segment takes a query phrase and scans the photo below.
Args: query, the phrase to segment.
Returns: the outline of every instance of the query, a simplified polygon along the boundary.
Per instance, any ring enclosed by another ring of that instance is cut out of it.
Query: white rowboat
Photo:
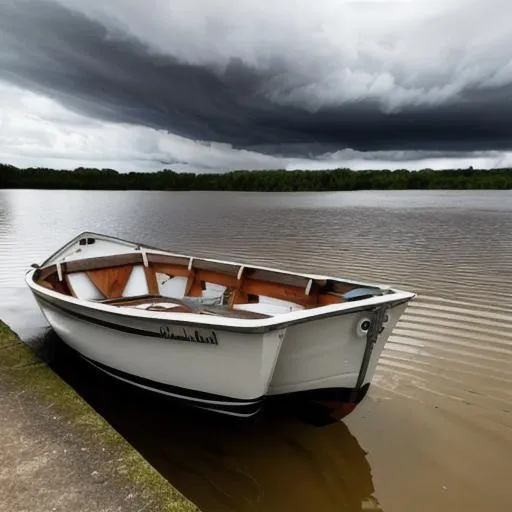
[[[260,266],[182,255],[103,235],[87,232],[79,235],[39,265],[35,265],[26,275],[26,281],[48,322],[62,340],[98,368],[118,379],[189,403],[201,408],[238,416],[252,416],[260,410],[266,397],[279,395],[321,404],[340,417],[351,411],[365,395],[386,340],[414,294],[388,287],[320,275],[294,273]]]

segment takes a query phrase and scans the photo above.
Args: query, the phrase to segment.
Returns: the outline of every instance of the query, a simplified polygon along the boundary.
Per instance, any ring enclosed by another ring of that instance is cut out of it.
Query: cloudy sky
[[[61,168],[87,166],[115,168],[122,171],[169,168],[202,172],[246,168],[330,168],[342,166],[354,168],[491,167],[512,165],[512,3],[508,0],[143,0],[0,0],[0,162]]]

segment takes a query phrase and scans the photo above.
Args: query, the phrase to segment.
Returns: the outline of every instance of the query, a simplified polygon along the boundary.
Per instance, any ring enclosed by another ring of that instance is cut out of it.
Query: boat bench
[[[203,304],[190,301],[149,294],[133,297],[125,297],[101,300],[97,301],[103,304],[107,304],[120,307],[132,307],[147,304],[155,304],[154,307],[149,306],[146,310],[150,311],[169,312],[186,312],[235,318],[258,319],[272,316],[257,312],[234,309],[226,306]],[[156,304],[164,304],[167,303],[171,306],[167,308]]]

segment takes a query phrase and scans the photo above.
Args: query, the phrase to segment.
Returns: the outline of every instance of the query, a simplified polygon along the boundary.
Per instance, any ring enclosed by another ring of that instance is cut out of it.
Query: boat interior
[[[263,318],[296,311],[367,298],[391,292],[377,287],[363,287],[357,284],[330,279],[313,279],[307,276],[197,258],[182,257],[138,247],[133,252],[115,255],[84,258],[50,264],[37,269],[34,275],[34,281],[41,286],[65,295],[118,307],[173,313],[194,313],[242,318]]]

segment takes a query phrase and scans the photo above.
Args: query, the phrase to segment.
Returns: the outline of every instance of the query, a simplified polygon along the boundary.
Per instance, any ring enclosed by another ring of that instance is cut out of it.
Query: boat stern
[[[321,411],[339,419],[352,412],[367,394],[381,354],[389,336],[414,294],[410,294],[398,303],[384,303],[368,308],[310,322],[306,324],[289,327],[279,357],[269,390],[270,395],[281,397],[300,407]]]

